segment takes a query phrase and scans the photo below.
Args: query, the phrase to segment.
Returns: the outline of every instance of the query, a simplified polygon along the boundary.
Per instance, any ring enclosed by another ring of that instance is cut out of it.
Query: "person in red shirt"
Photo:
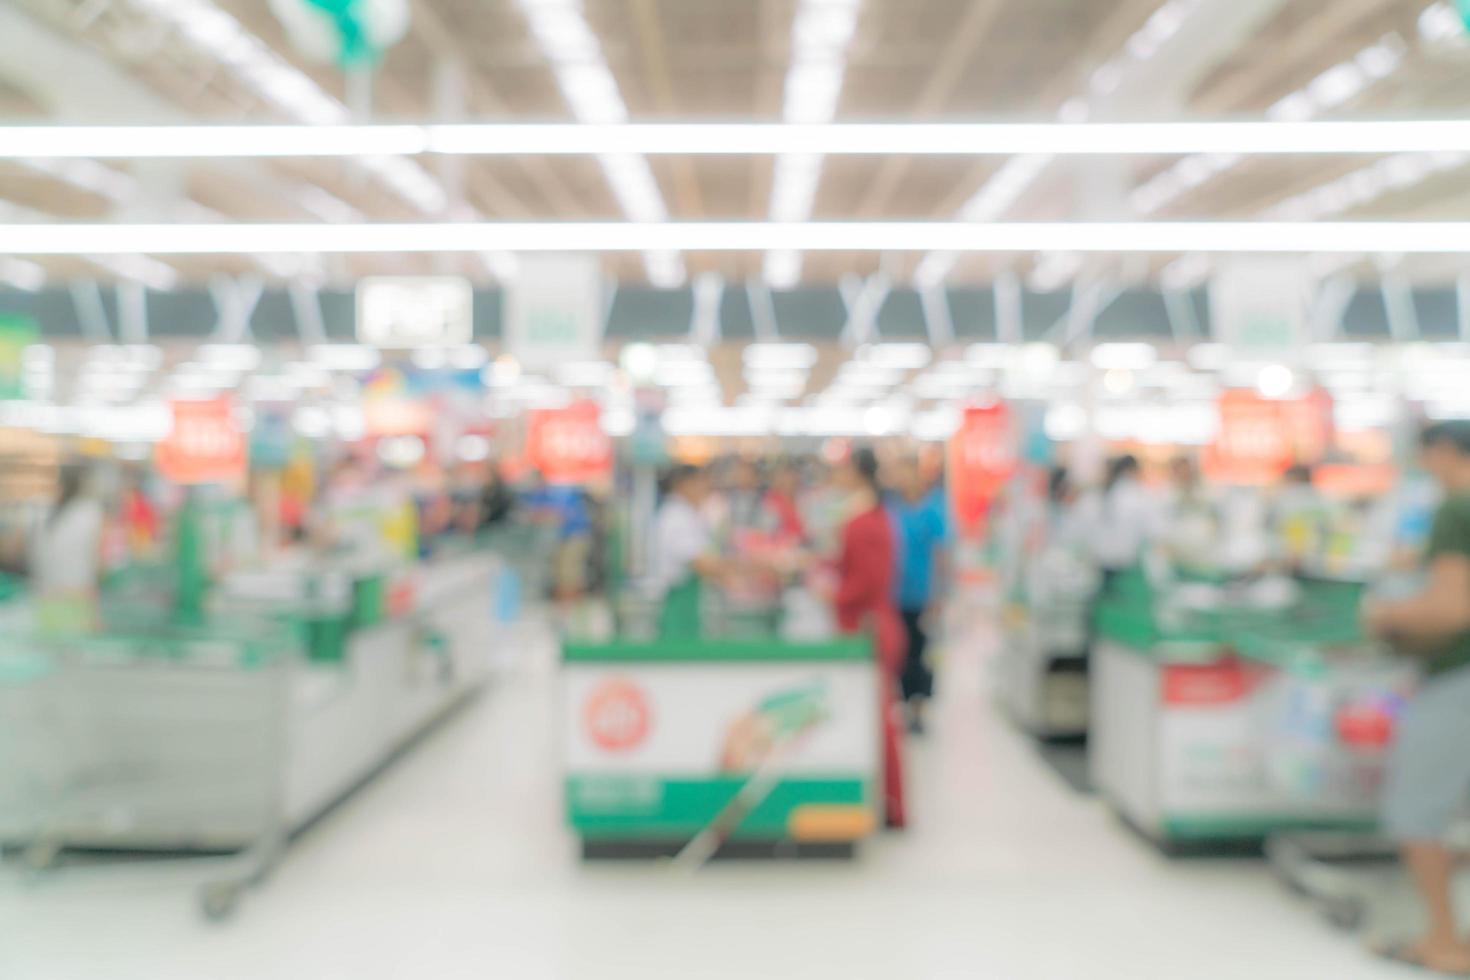
[[[857,448],[832,473],[835,485],[849,496],[848,516],[842,528],[836,568],[838,578],[833,604],[838,629],[847,635],[867,631],[874,639],[879,663],[881,719],[884,750],[884,796],[886,823],[891,828],[903,828],[905,820],[896,690],[896,681],[904,660],[906,642],[901,619],[894,601],[895,542],[890,519],[881,502],[877,459],[870,448]]]

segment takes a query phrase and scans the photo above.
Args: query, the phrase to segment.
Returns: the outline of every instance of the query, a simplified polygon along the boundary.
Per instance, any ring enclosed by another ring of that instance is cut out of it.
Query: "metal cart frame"
[[[288,650],[268,651],[252,665],[197,658],[159,656],[145,636],[121,641],[115,657],[102,656],[95,637],[35,639],[30,646],[30,670],[0,674],[0,699],[9,700],[0,728],[12,727],[11,784],[2,840],[12,845],[22,874],[61,873],[60,855],[70,847],[165,854],[164,863],[198,864],[215,870],[197,889],[200,910],[211,922],[226,919],[235,911],[247,888],[262,886],[280,860],[288,839],[285,786],[288,739],[290,680],[294,659]],[[254,774],[243,789],[252,798],[242,826],[219,796],[225,779]],[[218,779],[208,779],[210,748],[229,750],[218,762]],[[8,800],[0,787],[0,818]]]

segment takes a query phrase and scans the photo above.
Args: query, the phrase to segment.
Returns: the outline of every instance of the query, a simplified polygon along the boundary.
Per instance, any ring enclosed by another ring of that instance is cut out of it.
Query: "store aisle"
[[[298,843],[275,879],[226,927],[209,927],[197,919],[189,886],[198,875],[142,870],[21,885],[11,876],[0,880],[0,976],[8,980],[173,980],[533,978],[768,977],[919,978],[1340,978],[1394,977],[1283,891],[1258,864],[1245,861],[1168,863],[1123,831],[1095,802],[1074,795],[992,713],[982,697],[982,640],[948,650],[942,701],[931,738],[911,753],[915,821],[910,832],[876,843],[856,864],[832,866],[717,866],[685,879],[653,866],[581,867],[559,825],[555,752],[547,719],[554,682],[549,639],[529,639],[517,673]]]

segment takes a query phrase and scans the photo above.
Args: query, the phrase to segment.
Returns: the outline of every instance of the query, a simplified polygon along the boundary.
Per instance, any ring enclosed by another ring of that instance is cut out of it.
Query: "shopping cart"
[[[69,850],[150,855],[206,864],[210,872],[197,893],[202,912],[213,921],[232,914],[246,889],[263,883],[280,857],[287,835],[284,792],[289,678],[300,651],[291,633],[265,621],[211,621],[207,629],[157,624],[151,629],[65,637],[7,634],[0,641],[0,838],[27,874],[98,872],[62,859]]]
[[[1265,852],[1271,868],[1287,888],[1310,901],[1332,925],[1345,931],[1357,931],[1367,922],[1373,903],[1386,892],[1398,870],[1397,853],[1390,843],[1373,834],[1342,831],[1300,831],[1273,835],[1266,840]]]
[[[1362,828],[1347,827],[1282,831],[1268,837],[1264,849],[1272,869],[1290,890],[1310,900],[1331,925],[1353,932],[1365,926],[1374,908],[1402,877],[1395,847],[1371,830],[1387,762],[1387,749],[1402,701],[1413,682],[1413,669],[1360,642],[1354,648],[1355,624],[1312,623],[1310,609],[1301,617],[1317,635],[1344,640],[1336,657],[1307,649],[1294,650],[1281,636],[1271,640],[1285,652],[1283,660],[1290,677],[1273,711],[1275,731],[1267,776],[1287,797],[1330,807],[1331,816],[1355,815]]]

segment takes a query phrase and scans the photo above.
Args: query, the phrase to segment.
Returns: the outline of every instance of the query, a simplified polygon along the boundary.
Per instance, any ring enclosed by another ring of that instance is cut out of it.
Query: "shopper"
[[[31,587],[36,597],[37,625],[43,633],[68,634],[91,631],[96,625],[98,593],[101,574],[105,516],[104,508],[93,494],[88,472],[79,466],[67,465],[60,470],[55,503],[33,538],[30,554]]]
[[[478,495],[477,507],[478,529],[483,530],[491,530],[499,527],[509,521],[513,514],[515,503],[515,497],[501,476],[493,460],[486,468],[485,476]]]
[[[1327,520],[1325,502],[1314,486],[1312,467],[1300,464],[1291,466],[1285,473],[1270,505],[1269,518],[1275,557],[1286,571],[1300,574],[1311,556],[1320,555],[1323,549]]]
[[[940,604],[947,575],[946,548],[949,537],[943,502],[938,493],[924,480],[916,460],[904,459],[892,467],[894,491],[888,505],[897,539],[896,596],[905,631],[906,650],[899,688],[911,734],[922,734],[925,727],[925,714],[934,689],[934,673],[927,659],[931,631],[938,625],[942,613]]]
[[[705,579],[716,579],[723,573],[724,565],[716,551],[710,528],[701,510],[711,491],[709,477],[702,468],[681,464],[666,477],[664,500],[655,518],[649,554],[651,596],[659,603],[658,630],[663,637],[694,637],[701,634],[701,611],[703,586]]]
[[[1057,465],[1050,470],[1047,481],[1047,544],[1084,556],[1089,550],[1088,528],[1084,524],[1085,517],[1081,503],[1082,499],[1067,467]]]
[[[1119,574],[1140,564],[1162,535],[1165,525],[1164,507],[1142,482],[1140,462],[1133,455],[1124,455],[1111,460],[1101,493],[1093,495],[1084,511],[1094,558],[1103,575],[1103,592],[1108,591]]]
[[[838,630],[850,634],[868,631],[875,641],[880,669],[880,698],[884,753],[884,796],[886,825],[900,829],[905,823],[898,727],[896,719],[896,682],[904,660],[903,628],[894,600],[895,543],[891,521],[882,506],[876,457],[869,448],[857,448],[833,470],[834,485],[847,495],[847,518],[841,529],[837,568],[837,582],[833,603]]]
[[[1460,934],[1451,895],[1456,859],[1447,842],[1448,831],[1470,802],[1470,420],[1432,424],[1421,436],[1424,466],[1442,487],[1446,495],[1434,518],[1427,554],[1427,582],[1420,593],[1394,602],[1368,602],[1363,610],[1366,629],[1423,662],[1428,677],[1402,717],[1390,760],[1384,795],[1383,826],[1402,849],[1403,857],[1429,915],[1428,933],[1420,940],[1381,950],[1389,958],[1451,975],[1470,976],[1470,942]]]
[[[1169,489],[1168,510],[1162,525],[1170,560],[1187,567],[1207,567],[1221,559],[1223,550],[1220,543],[1221,519],[1220,508],[1207,490],[1195,461],[1187,456],[1177,456],[1169,462]]]
[[[730,485],[726,493],[729,529],[732,534],[753,530],[766,530],[768,525],[761,473],[757,464],[751,459],[739,458],[734,460],[729,471]]]

